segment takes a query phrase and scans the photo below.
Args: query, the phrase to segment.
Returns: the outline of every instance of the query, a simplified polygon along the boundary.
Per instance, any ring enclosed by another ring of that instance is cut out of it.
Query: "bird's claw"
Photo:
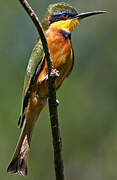
[[[60,75],[59,71],[57,69],[53,68],[51,72],[50,76],[55,77],[59,77]]]
[[[52,69],[50,76],[54,77],[55,77],[55,78],[60,76],[58,75],[60,75],[58,70],[56,69]],[[42,81],[44,81],[48,80],[48,73],[43,79]]]

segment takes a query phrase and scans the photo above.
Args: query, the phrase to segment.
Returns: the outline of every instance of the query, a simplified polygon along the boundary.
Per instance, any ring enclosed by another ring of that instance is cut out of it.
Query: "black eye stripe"
[[[64,13],[60,13],[55,15],[56,14],[51,15],[49,19],[50,23],[51,24],[58,21],[62,20],[66,20],[64,19],[68,18],[66,19],[71,18],[78,14],[79,13],[70,13],[70,14],[66,12],[62,12]],[[67,17],[63,16],[65,15],[69,15]]]

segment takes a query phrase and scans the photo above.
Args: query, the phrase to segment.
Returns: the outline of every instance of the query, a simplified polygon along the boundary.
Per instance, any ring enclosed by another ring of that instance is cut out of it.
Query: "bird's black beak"
[[[81,19],[91,16],[99,14],[103,14],[108,12],[106,11],[94,11],[90,12],[86,12],[78,14],[73,18],[77,18],[81,20]]]

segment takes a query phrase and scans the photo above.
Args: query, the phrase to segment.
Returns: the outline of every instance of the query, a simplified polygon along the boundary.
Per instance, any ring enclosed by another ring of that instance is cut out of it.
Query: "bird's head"
[[[45,15],[42,20],[42,25],[45,31],[46,30],[49,28],[50,24],[51,25],[60,29],[66,30],[67,31],[72,32],[77,25],[79,24],[82,19],[93,15],[105,13],[107,11],[95,11],[82,13],[78,13],[78,11],[76,9],[69,5],[65,3],[58,3],[50,5],[49,5],[48,9]]]

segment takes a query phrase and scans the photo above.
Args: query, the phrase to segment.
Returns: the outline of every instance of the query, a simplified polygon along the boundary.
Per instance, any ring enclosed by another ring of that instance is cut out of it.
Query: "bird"
[[[46,57],[43,48],[42,43],[40,38],[38,36],[35,46],[29,59],[29,62],[27,67],[26,72],[24,83],[23,96],[22,100],[21,113],[18,122],[18,126],[21,130],[20,136],[14,153],[11,161],[7,169],[7,173],[12,173],[19,174],[26,177],[27,173],[28,155],[29,155],[31,139],[32,135],[32,131],[41,111],[42,111],[46,104],[48,99],[48,69]],[[62,84],[65,78],[69,76],[73,68],[74,62],[74,52],[72,47],[71,38],[71,34],[74,29],[80,24],[81,20],[87,17],[99,14],[105,13],[107,11],[96,11],[80,13],[77,10],[77,9],[66,3],[62,2],[60,3],[50,4],[42,20],[42,26],[44,30],[45,36],[47,40],[50,53],[54,69],[55,68],[59,73],[59,76],[57,77],[55,82],[56,90],[58,90]]]

